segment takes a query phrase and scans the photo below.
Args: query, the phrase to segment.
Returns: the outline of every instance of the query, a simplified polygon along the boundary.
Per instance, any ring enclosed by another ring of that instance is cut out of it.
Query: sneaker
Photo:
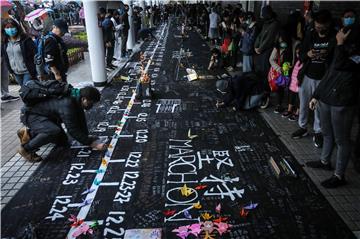
[[[323,144],[323,137],[321,133],[315,133],[313,137],[313,140],[315,147],[320,148],[322,148]]]
[[[305,165],[309,167],[318,169],[322,169],[330,171],[333,170],[330,163],[326,164],[325,164],[320,160],[316,160],[314,161],[310,161],[305,163]]]
[[[283,108],[279,105],[274,109],[274,113],[279,114],[279,113],[283,112]]]
[[[270,101],[270,97],[269,96],[265,96],[262,100],[262,102],[260,106],[261,109],[266,109],[269,105]]]
[[[290,121],[297,121],[298,119],[298,115],[293,114],[289,116],[288,119]]]
[[[236,65],[236,67],[241,68],[243,66],[242,62],[238,62]]]
[[[3,96],[2,95],[1,100],[3,103],[8,102],[19,100],[19,97],[9,95],[7,96]]]
[[[20,128],[17,132],[17,134],[20,140],[21,145],[23,145],[30,141],[30,136],[28,128],[24,127]]]
[[[291,137],[294,139],[299,139],[308,135],[308,133],[307,129],[299,128],[298,130],[293,133],[292,133]]]
[[[346,183],[347,185],[347,183],[344,177],[341,178],[335,175],[332,176],[332,177],[322,182],[321,183],[322,186],[326,188],[334,188],[345,185]]]
[[[26,160],[33,163],[42,161],[42,158],[34,152],[30,152],[26,151],[24,147],[22,146],[20,146],[19,150],[18,148],[18,153]]]
[[[287,118],[291,116],[292,116],[292,112],[288,111],[285,111],[282,115],[283,118]]]

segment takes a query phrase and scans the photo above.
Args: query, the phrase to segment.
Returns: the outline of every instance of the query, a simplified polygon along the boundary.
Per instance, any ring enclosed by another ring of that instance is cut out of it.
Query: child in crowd
[[[293,68],[291,76],[291,80],[289,88],[288,107],[287,111],[282,114],[282,117],[287,118],[291,121],[296,121],[298,120],[299,112],[299,102],[298,91],[299,89],[298,74],[303,65],[299,59],[300,45],[301,44],[297,44],[295,48],[295,64]]]
[[[230,30],[228,31],[227,31],[224,38],[223,43],[220,48],[223,61],[223,67],[228,67],[230,63],[230,55],[231,51],[229,51],[229,47],[232,41],[232,35]]]
[[[269,59],[272,69],[269,70],[273,69],[278,72],[279,75],[282,75],[284,73],[282,70],[283,63],[288,62],[292,62],[292,57],[291,40],[287,33],[284,30],[280,31],[278,39]],[[274,109],[274,113],[281,113],[283,110],[282,105],[286,86],[278,86],[276,92],[277,96],[277,100],[278,100],[276,108]]]
[[[211,54],[210,64],[209,62],[208,70],[210,70],[216,68],[220,66],[220,52],[217,48],[213,48],[215,49],[212,49]]]

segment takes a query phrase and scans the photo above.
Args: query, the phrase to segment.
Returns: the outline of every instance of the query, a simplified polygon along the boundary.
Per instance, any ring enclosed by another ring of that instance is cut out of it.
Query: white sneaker
[[[238,62],[236,65],[236,67],[241,68],[243,64],[241,63],[243,62]]]

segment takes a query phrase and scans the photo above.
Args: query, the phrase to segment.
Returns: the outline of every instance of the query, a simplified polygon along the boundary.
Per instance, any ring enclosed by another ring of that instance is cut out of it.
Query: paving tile
[[[12,197],[19,191],[17,190],[10,190],[7,194],[7,196]]]
[[[1,203],[5,203],[4,204],[8,203],[11,199],[11,197],[4,197],[1,199]]]
[[[23,176],[19,181],[19,183],[23,183],[28,181],[29,177],[25,176]]]
[[[13,176],[15,172],[16,171],[11,170],[13,171],[9,171],[1,175],[2,178],[8,178]]]
[[[8,190],[6,190],[2,189],[1,192],[1,197],[7,196],[6,195],[8,192]]]
[[[25,183],[23,182],[19,182],[21,183],[18,183],[12,188],[15,189],[19,190]]]
[[[13,177],[9,179],[8,182],[9,183],[16,183],[22,178],[20,177]]]

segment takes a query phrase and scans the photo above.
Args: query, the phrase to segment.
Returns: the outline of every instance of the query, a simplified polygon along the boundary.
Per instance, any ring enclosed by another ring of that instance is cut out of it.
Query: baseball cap
[[[68,31],[68,26],[67,22],[63,19],[58,19],[54,20],[54,21],[53,25],[57,27],[61,30],[62,33],[67,33]]]

